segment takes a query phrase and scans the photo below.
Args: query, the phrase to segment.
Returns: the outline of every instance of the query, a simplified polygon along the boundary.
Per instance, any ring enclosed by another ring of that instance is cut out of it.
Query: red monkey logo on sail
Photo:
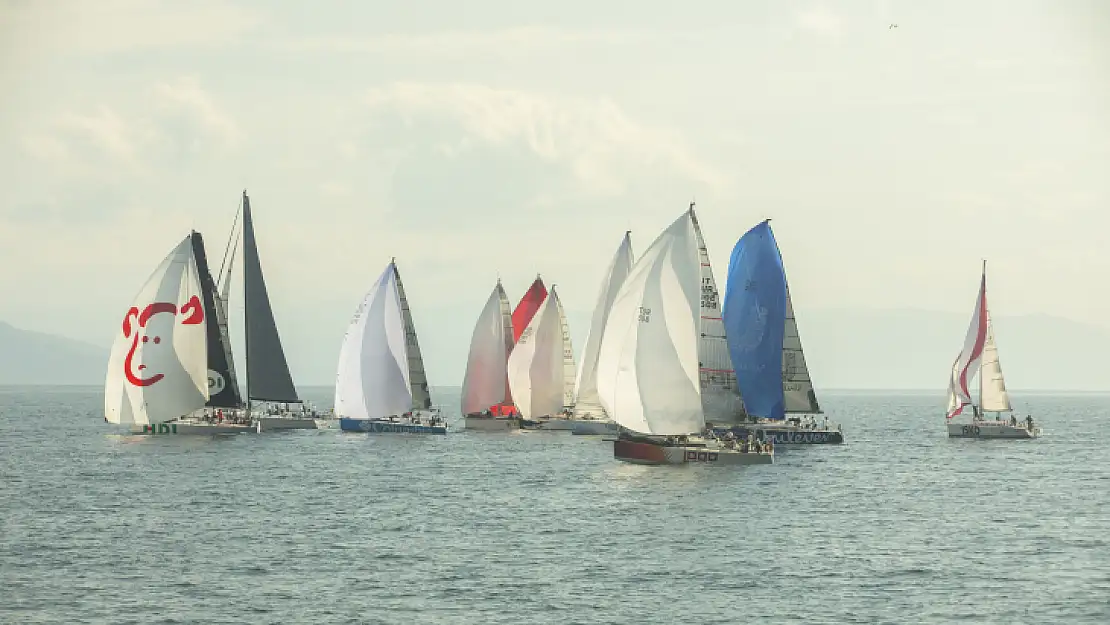
[[[155,302],[147,306],[140,312],[137,307],[131,307],[125,317],[122,326],[124,336],[132,340],[124,365],[126,378],[134,386],[150,386],[163,378],[165,374],[159,373],[147,378],[135,374],[146,368],[146,365],[139,365],[137,370],[133,368],[133,359],[140,340],[144,343],[152,341],[156,344],[161,343],[161,337],[145,335],[142,330],[153,315],[160,313],[178,314],[178,310],[175,304],[164,302]],[[198,297],[194,295],[180,308],[180,313],[189,315],[180,322],[184,325],[193,325],[200,324],[204,319],[203,307]],[[133,321],[137,321],[137,327],[133,326]]]

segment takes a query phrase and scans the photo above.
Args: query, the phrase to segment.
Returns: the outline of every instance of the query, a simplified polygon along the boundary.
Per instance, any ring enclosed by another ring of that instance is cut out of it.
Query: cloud
[[[633,181],[658,174],[676,176],[715,189],[728,185],[724,175],[695,156],[677,132],[636,122],[610,99],[555,96],[473,84],[397,83],[389,86],[373,89],[365,96],[371,115],[395,115],[403,125],[411,128],[421,122],[449,122],[454,128],[438,135],[434,150],[445,159],[459,159],[473,151],[493,148],[511,152],[519,151],[540,162],[560,165],[586,192],[601,196],[621,195]]]
[[[40,116],[23,135],[22,142],[25,153],[33,159],[53,166],[70,168],[68,174],[79,175],[110,176],[113,171],[130,176],[149,171],[152,167],[193,155],[231,150],[241,142],[242,134],[234,120],[224,112],[195,78],[182,78],[155,84],[130,102],[113,104],[102,102]]]

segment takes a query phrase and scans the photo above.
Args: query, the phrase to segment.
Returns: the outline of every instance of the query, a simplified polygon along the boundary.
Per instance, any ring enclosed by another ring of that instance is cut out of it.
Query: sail
[[[202,299],[206,318],[207,356],[207,381],[209,392],[209,398],[206,405],[211,407],[236,408],[242,406],[242,400],[234,374],[230,342],[227,332],[225,310],[222,302],[218,299],[216,286],[209,270],[203,239],[201,233],[193,232],[191,236],[191,247],[202,290]]]
[[[706,246],[693,204],[689,210],[693,222],[699,254],[701,281],[699,335],[699,379],[706,422],[719,424],[739,423],[744,420],[745,413],[728,347],[722,318],[719,294]]]
[[[569,326],[561,300],[558,296],[553,285],[549,295],[554,298],[557,308],[561,331],[561,349],[563,364],[562,368],[563,374],[563,407],[569,409],[573,407],[575,399],[576,369]]]
[[[255,237],[249,199],[244,191],[243,202],[243,228],[244,316],[248,397],[253,400],[280,402],[299,402],[280,340],[263,275]]]
[[[463,383],[461,408],[463,415],[480,413],[508,401],[509,395],[507,376],[507,359],[512,346],[512,331],[511,318],[507,313],[509,303],[499,280],[480,315],[473,331]]]
[[[597,367],[598,395],[602,405],[611,419],[620,425],[637,432],[659,435],[678,435],[701,431],[705,425],[698,378],[699,265],[696,240],[691,217],[687,211],[660,234],[634,266],[615,299],[601,339]]]
[[[515,344],[515,336],[512,317],[512,307],[504,290],[498,280],[497,290],[502,320],[502,329],[505,348],[505,361]],[[512,413],[513,400],[506,376],[504,387],[504,398],[494,408],[495,414]]]
[[[513,340],[514,344],[540,307],[547,295],[547,291],[541,278],[537,277],[520,301],[512,313]]]
[[[508,380],[516,406],[523,417],[528,418],[556,415],[564,406],[564,384],[563,329],[557,298],[552,290],[520,335],[507,360]]]
[[[395,278],[400,300],[406,340],[406,348],[408,356],[408,367],[413,409],[430,409],[432,405],[429,387],[415,327],[412,318],[411,312],[400,275],[394,262]]]
[[[983,351],[981,371],[980,408],[983,411],[998,412],[1007,412],[1013,409],[1008,396],[993,333],[993,328],[988,319],[988,326],[986,340]]]
[[[747,412],[758,417],[780,419],[784,418],[784,390],[782,370],[786,305],[786,283],[780,254],[768,221],[764,221],[751,229],[740,238],[733,250],[729,264],[723,318],[728,344]]]
[[[111,349],[105,383],[105,421],[119,424],[146,424],[163,422],[186,415],[204,407],[208,397],[207,373],[208,367],[208,320],[202,298],[203,289],[193,253],[192,236],[187,236],[157,267],[139,291],[119,326]]]
[[[784,412],[789,413],[820,414],[821,412],[806,363],[788,285],[786,285],[786,311],[783,340],[782,363],[782,382],[784,394]]]
[[[581,366],[578,370],[574,398],[575,414],[580,416],[589,415],[604,415],[604,409],[601,405],[597,389],[597,361],[602,337],[612,305],[619,291],[632,268],[633,260],[629,231],[625,235],[608,267],[599,292],[586,342],[582,355]]]
[[[224,357],[227,363],[227,380],[234,392],[236,405],[242,405],[242,399],[239,389],[237,374],[230,335],[228,305],[230,298],[230,286],[235,255],[239,244],[238,232],[236,232],[234,241],[229,248],[226,271],[222,276],[218,285],[219,289],[219,294],[215,299],[216,317],[218,322],[220,337],[223,345]],[[210,389],[218,382],[211,374],[209,379]],[[209,405],[213,405],[210,398]]]
[[[405,327],[394,265],[390,263],[365,296],[352,319],[341,346],[335,391],[335,414],[343,417],[378,418],[410,412],[413,403],[409,377],[409,362],[406,347]]]
[[[957,358],[950,382],[951,394],[947,418],[952,418],[962,413],[963,408],[971,403],[969,384],[973,380],[983,354],[987,332],[987,304],[985,292],[985,263],[984,261],[980,288],[972,318],[965,339],[964,346]]]

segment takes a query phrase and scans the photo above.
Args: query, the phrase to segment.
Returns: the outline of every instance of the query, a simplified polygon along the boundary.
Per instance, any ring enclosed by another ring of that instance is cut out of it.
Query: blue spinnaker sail
[[[768,221],[764,221],[751,229],[737,242],[730,259],[722,317],[729,351],[736,373],[738,385],[748,414],[765,418],[784,419],[784,395],[782,374],[783,348],[787,291],[785,274],[780,253]]]

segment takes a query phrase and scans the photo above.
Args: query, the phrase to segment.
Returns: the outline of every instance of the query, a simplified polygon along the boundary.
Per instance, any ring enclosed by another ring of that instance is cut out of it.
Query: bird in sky
[[[898,26],[897,24],[893,24],[893,23],[888,27],[888,31],[890,29],[897,28]]]

